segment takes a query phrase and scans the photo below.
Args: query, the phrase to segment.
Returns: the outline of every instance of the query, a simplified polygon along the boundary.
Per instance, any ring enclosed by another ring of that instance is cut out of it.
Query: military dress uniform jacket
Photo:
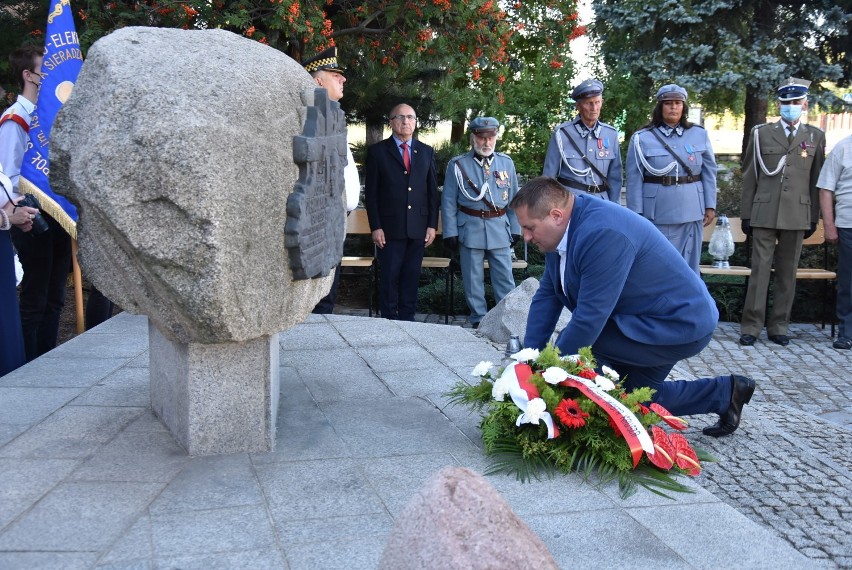
[[[511,246],[512,234],[521,234],[521,229],[514,212],[508,209],[508,205],[518,191],[518,182],[513,160],[506,154],[495,152],[488,172],[473,159],[475,153],[471,152],[455,157],[448,164],[442,195],[443,237],[458,237],[460,242],[468,248],[477,249],[497,249]],[[486,218],[470,215],[460,210],[459,206],[475,210],[490,210],[484,200],[473,200],[469,197],[477,197],[487,178],[489,189],[483,197],[495,206],[507,210],[506,215],[490,218]],[[475,190],[458,172],[457,163],[460,163],[463,170],[473,183]],[[459,187],[459,177],[465,182],[464,193]]]
[[[383,229],[386,239],[425,239],[427,227],[437,229],[438,219],[437,179],[432,147],[414,139],[410,141],[411,172],[405,169],[401,154],[392,136],[368,147],[367,152],[365,180],[365,205],[371,230]]]
[[[646,169],[637,153],[641,152],[647,165],[658,171],[666,169],[671,163],[675,163],[675,167],[661,176],[681,179],[690,175],[680,164],[649,129],[638,130],[631,138],[626,158],[626,183],[627,207],[648,219],[656,225],[679,224],[703,220],[706,208],[715,209],[717,196],[716,179],[716,162],[708,136],[704,128],[695,125],[683,130],[680,136],[674,129],[668,138],[660,127],[654,127],[657,133],[691,170],[693,176],[700,176],[700,180],[671,184],[651,182],[645,179],[655,176]]]
[[[570,187],[572,191],[588,193],[581,189],[566,185],[563,180],[572,180],[580,184],[601,190],[592,194],[619,204],[623,179],[622,164],[618,141],[618,132],[611,126],[599,121],[594,129],[589,130],[578,117],[570,121],[563,123],[554,130],[547,148],[542,175],[559,179],[563,186]],[[584,175],[577,174],[589,170],[588,164],[567,137],[570,137],[595,167],[605,176],[609,186],[608,190],[604,191],[603,180],[592,171]]]
[[[825,159],[825,133],[818,128],[800,123],[793,141],[789,144],[783,123],[779,121],[756,126],[751,133],[743,165],[743,188],[741,210],[741,218],[750,220],[751,226],[785,230],[808,230],[819,218],[818,177]],[[773,177],[765,172],[757,159],[755,147],[755,134],[758,138],[760,156],[767,171],[771,173],[778,169],[781,160],[785,157],[786,163]]]

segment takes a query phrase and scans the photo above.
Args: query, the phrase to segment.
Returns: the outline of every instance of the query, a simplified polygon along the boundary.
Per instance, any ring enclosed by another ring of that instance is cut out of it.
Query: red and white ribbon
[[[532,423],[538,425],[541,420],[547,427],[548,432],[547,439],[553,439],[559,436],[559,431],[550,413],[546,411],[546,407],[536,387],[529,379],[533,373],[529,365],[524,363],[518,363],[514,365],[507,366],[501,379],[507,381],[509,394],[516,406],[524,412],[515,420],[518,427],[523,423]]]
[[[562,382],[561,385],[577,388],[586,396],[597,404],[607,413],[627,442],[631,452],[634,466],[638,465],[643,449],[648,455],[653,455],[654,451],[653,441],[639,420],[629,409],[616,399],[598,386],[594,382],[577,376],[569,375],[569,378]]]

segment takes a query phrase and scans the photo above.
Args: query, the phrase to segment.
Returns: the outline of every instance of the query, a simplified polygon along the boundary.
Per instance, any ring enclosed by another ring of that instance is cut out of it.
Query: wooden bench
[[[373,309],[373,295],[377,282],[377,263],[374,252],[374,256],[343,256],[341,262],[341,267],[364,269],[368,270],[367,274],[369,279],[368,310],[368,315],[372,317]],[[351,212],[347,218],[346,223],[346,235],[371,235],[371,232],[367,216],[366,210],[360,208]]]
[[[805,247],[818,246],[823,246],[823,268],[797,268],[796,280],[823,280],[823,291],[822,300],[823,306],[821,322],[823,329],[827,321],[831,321],[831,333],[834,337],[835,321],[834,315],[829,315],[829,300],[834,290],[831,286],[836,279],[836,272],[828,270],[828,247],[824,237],[824,228],[821,219],[813,235],[803,241],[803,252]],[[747,266],[732,266],[728,268],[717,268],[710,265],[700,265],[701,276],[731,276],[744,278],[740,286],[746,288],[751,274],[751,268]],[[741,218],[729,218],[734,244],[744,243],[747,251],[747,259],[750,264],[751,252],[751,246],[750,237],[741,232]],[[708,244],[716,226],[714,224],[704,228],[703,242]],[[732,283],[707,282],[707,286],[727,284]]]
[[[828,270],[828,244],[825,240],[825,233],[822,220],[820,220],[814,233],[808,238],[803,241],[802,250],[806,247],[821,246],[823,250],[822,268],[797,268],[796,275],[796,280],[817,280],[822,281],[822,299],[823,305],[821,326],[825,328],[826,320],[831,323],[831,336],[834,337],[836,317],[833,310],[836,301],[834,284],[837,278],[836,272]]]

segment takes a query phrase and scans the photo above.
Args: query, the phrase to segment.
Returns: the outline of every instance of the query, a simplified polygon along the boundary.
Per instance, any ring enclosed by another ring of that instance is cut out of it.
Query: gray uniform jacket
[[[483,197],[499,208],[506,208],[519,189],[513,160],[504,153],[495,152],[486,177],[486,170],[475,161],[473,151],[465,154],[455,157],[448,164],[442,195],[442,212],[443,238],[458,237],[460,242],[467,247],[475,249],[496,249],[509,247],[511,243],[511,234],[521,234],[520,226],[513,211],[509,210],[502,217],[484,218],[469,215],[459,210],[459,205],[475,210],[488,210],[489,206],[482,200],[471,200],[477,197],[484,182],[488,179],[488,190]],[[464,171],[473,183],[476,190],[461,176],[465,184],[464,191],[460,190],[456,163],[460,163]]]
[[[789,144],[782,121],[756,126],[751,133],[743,165],[743,186],[741,210],[741,218],[750,220],[751,226],[785,230],[808,230],[819,218],[819,204],[817,182],[825,157],[825,135],[823,131],[810,125],[800,124],[793,142]],[[770,174],[779,168],[781,158],[786,157],[786,164],[773,176],[768,175],[761,166],[756,155],[755,135],[764,167]]]
[[[590,193],[565,184],[564,180],[572,180],[576,183],[602,190],[591,193],[619,204],[623,179],[621,158],[618,141],[618,133],[612,126],[598,121],[596,127],[590,130],[582,123],[581,118],[577,118],[557,126],[552,135],[546,153],[542,175],[559,179],[562,184],[573,191]],[[592,171],[584,175],[577,174],[590,169],[583,157],[583,154],[606,177],[610,189],[603,191],[603,180]],[[567,137],[570,137],[583,153],[578,153]]]
[[[696,125],[682,130],[681,136],[674,132],[667,138],[658,127],[653,128],[689,168],[694,176],[700,174],[701,180],[670,185],[645,181],[645,177],[652,177],[637,154],[639,150],[650,168],[662,170],[675,161],[676,166],[665,175],[680,178],[690,175],[680,164],[649,129],[638,130],[631,138],[625,162],[627,181],[627,207],[658,225],[680,224],[703,220],[706,208],[716,209],[716,162],[708,136],[704,128]]]

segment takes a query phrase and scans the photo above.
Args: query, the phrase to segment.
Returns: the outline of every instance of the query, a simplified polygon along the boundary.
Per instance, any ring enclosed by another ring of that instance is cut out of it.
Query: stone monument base
[[[169,340],[149,321],[150,386],[152,408],[179,443],[192,455],[200,455],[270,451],[274,449],[279,392],[279,346],[278,333],[239,343],[202,344],[194,343],[186,344]]]

